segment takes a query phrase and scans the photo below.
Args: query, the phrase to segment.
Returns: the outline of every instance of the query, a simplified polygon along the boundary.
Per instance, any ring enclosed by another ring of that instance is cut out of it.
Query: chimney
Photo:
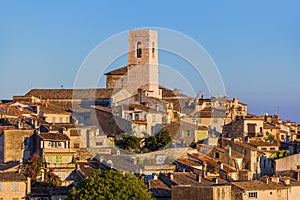
[[[216,184],[220,183],[219,182],[217,178],[213,178],[213,182]]]
[[[155,172],[153,175],[153,180],[158,180],[158,176]]]
[[[227,147],[228,155],[230,158],[232,154],[231,153],[231,147],[228,145]]]
[[[218,163],[219,170],[223,170],[223,163],[219,162]]]
[[[200,182],[201,184],[202,178],[200,174],[197,174],[196,176],[196,180],[199,184]]]
[[[299,181],[300,181],[300,171],[298,169],[296,172],[296,180]]]
[[[104,156],[100,156],[99,159],[100,162],[103,162],[104,160]]]
[[[31,192],[31,178],[29,177],[27,177],[26,189],[26,191],[27,189],[26,194],[30,194]]]
[[[269,177],[265,176],[263,177],[262,177],[261,181],[267,184],[269,183]]]
[[[290,185],[290,179],[289,178],[285,180],[284,181],[284,185]]]
[[[271,181],[275,183],[279,183],[279,177],[277,176],[273,176],[271,179]]]
[[[133,161],[133,164],[136,165],[137,165],[137,158],[136,157],[132,157]]]

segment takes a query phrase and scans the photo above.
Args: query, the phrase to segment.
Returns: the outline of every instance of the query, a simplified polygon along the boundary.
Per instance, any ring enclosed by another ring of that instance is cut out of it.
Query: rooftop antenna
[[[32,85],[32,80],[30,80],[30,88],[32,91],[32,87],[33,83]]]
[[[276,106],[276,114],[279,115],[280,106]]]

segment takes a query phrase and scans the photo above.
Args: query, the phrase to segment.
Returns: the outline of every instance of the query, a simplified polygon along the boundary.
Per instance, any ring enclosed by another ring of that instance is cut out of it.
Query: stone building
[[[174,172],[174,173],[154,175],[153,179],[149,181],[149,188],[155,198],[160,199],[185,200],[195,199],[214,200],[231,200],[231,187],[228,182],[222,179],[208,179],[196,174],[189,172]]]
[[[247,116],[239,117],[236,118],[236,120],[231,122],[231,123],[224,125],[223,129],[223,133],[222,133],[224,137],[233,138],[239,138],[245,141],[249,138],[254,137],[262,137],[264,136],[263,132],[264,122],[264,117],[257,116],[249,114]]]
[[[29,159],[31,155],[31,150],[30,137],[35,133],[34,130],[25,130],[15,129],[3,130],[0,133],[0,163],[5,163],[13,161],[21,161]]]
[[[42,156],[44,162],[47,169],[51,168],[55,174],[56,174],[63,180],[65,180],[70,173],[75,169],[74,158],[74,156],[75,152],[70,150],[70,139],[66,134],[58,133],[40,133],[36,135],[36,152],[40,155]]]
[[[15,172],[4,172],[0,173],[0,199],[5,200],[13,200],[26,199],[27,195],[27,194],[31,193],[31,182],[30,178],[26,178],[25,176]]]

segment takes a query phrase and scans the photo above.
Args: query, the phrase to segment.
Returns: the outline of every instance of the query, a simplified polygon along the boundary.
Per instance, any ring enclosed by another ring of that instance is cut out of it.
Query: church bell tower
[[[157,31],[153,30],[130,30],[128,37],[128,65],[129,69],[128,72],[129,84],[137,85],[138,83],[147,92],[147,96],[153,96],[151,97],[161,98],[160,95],[158,83],[158,36]]]

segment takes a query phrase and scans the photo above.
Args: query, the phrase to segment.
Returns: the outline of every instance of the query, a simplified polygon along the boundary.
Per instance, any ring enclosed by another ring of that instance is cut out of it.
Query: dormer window
[[[141,42],[137,42],[137,47],[136,51],[137,55],[137,58],[141,58],[142,56],[142,43]]]

